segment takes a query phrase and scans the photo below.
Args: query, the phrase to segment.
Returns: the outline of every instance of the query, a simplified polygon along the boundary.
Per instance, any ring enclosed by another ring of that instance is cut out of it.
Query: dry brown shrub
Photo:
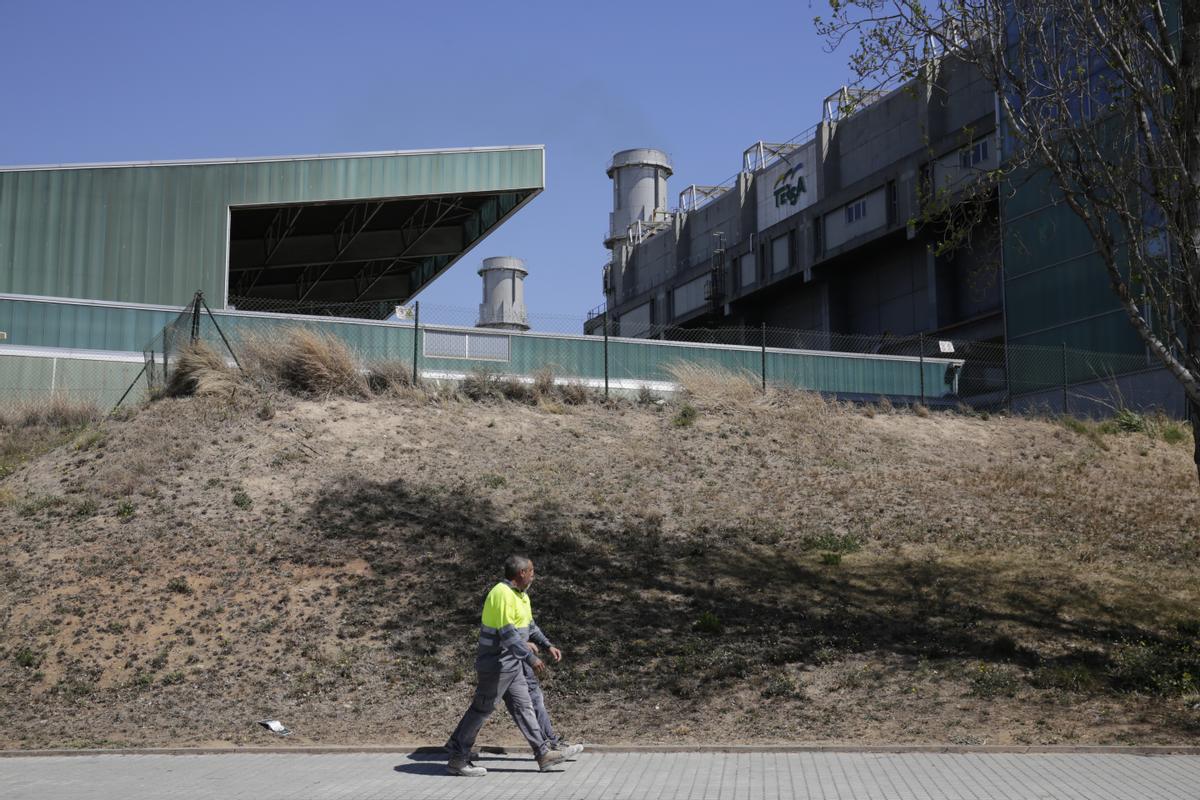
[[[367,374],[366,378],[368,386],[374,394],[396,394],[401,393],[413,386],[412,366],[408,363],[396,360],[372,361],[367,367]]]
[[[229,397],[235,394],[239,381],[236,371],[225,361],[224,357],[204,342],[198,341],[185,346],[174,359],[174,367],[168,378],[165,392],[168,397],[179,397],[196,395]]]
[[[746,407],[762,398],[760,378],[749,371],[733,370],[688,362],[678,362],[667,366],[666,370],[681,387],[685,394],[700,404],[715,407]]]
[[[551,368],[547,366],[543,366],[533,373],[533,391],[536,399],[551,398],[555,395],[555,382],[553,372]]]
[[[588,387],[578,380],[573,380],[558,387],[562,402],[568,405],[581,405],[585,404],[592,398],[592,394]]]
[[[74,400],[57,393],[46,400],[16,406],[0,414],[0,479],[5,476],[29,459],[71,440],[79,432],[99,422],[101,414],[97,406],[91,402]]]
[[[293,328],[277,338],[258,335],[248,337],[241,345],[243,369],[256,383],[265,388],[276,388],[293,394],[309,397],[344,396],[360,398],[369,394],[367,378],[360,370],[358,361],[351,349],[340,339],[335,336],[302,328]]]
[[[766,398],[766,403],[780,422],[787,422],[804,429],[808,429],[824,434],[831,433],[839,428],[842,422],[857,415],[857,410],[826,397],[818,392],[789,387],[773,387]]]
[[[539,391],[536,378],[531,382],[516,376],[506,375],[485,369],[477,368],[465,376],[459,386],[460,393],[468,399],[477,402],[486,401],[505,400],[525,404],[536,404],[545,396]]]
[[[23,428],[46,427],[58,429],[71,429],[80,428],[98,422],[102,414],[95,403],[90,401],[75,400],[64,394],[56,393],[45,400],[18,405],[0,416],[0,428]]]
[[[527,382],[518,377],[510,376],[504,376],[497,381],[497,388],[503,397],[511,401],[521,403],[536,403],[537,399],[536,390],[532,383]]]
[[[500,378],[496,373],[478,368],[465,375],[459,386],[462,395],[468,399],[476,402],[501,399],[503,396],[498,386]]]

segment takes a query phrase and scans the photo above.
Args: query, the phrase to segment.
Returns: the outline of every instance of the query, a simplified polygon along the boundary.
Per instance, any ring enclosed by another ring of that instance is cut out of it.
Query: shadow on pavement
[[[445,763],[449,757],[445,748],[440,746],[426,746],[417,748],[406,755],[409,760],[424,762],[432,761]],[[509,754],[507,748],[495,746],[484,746],[476,749],[471,755],[471,760],[476,760],[501,757]]]
[[[461,776],[453,776],[447,773],[445,763],[424,762],[422,763],[410,763],[397,765],[392,769],[396,772],[406,774],[443,776],[449,778],[457,778]],[[486,767],[489,773],[522,773],[531,774],[538,771],[536,767],[523,769],[499,767],[490,764]]]

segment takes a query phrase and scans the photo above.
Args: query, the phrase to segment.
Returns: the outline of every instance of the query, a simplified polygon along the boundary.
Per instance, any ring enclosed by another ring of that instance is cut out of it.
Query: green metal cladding
[[[418,363],[423,374],[463,375],[479,369],[510,375],[529,376],[546,367],[557,377],[600,383],[604,376],[604,339],[593,336],[564,336],[421,326]],[[886,395],[917,397],[921,392],[923,368],[926,394],[931,398],[953,395],[954,385],[946,379],[952,359],[924,359],[888,356],[861,356],[768,348],[766,355],[767,380],[772,383],[836,394],[877,396]],[[763,352],[756,347],[708,346],[651,340],[611,339],[609,343],[608,371],[611,381],[674,382],[671,366],[686,363],[744,373],[757,379],[761,375]],[[332,334],[348,344],[364,362],[394,360],[413,363],[413,328],[397,324],[319,320],[290,321],[281,318],[217,312],[215,318],[236,349],[238,341],[251,334],[277,336],[298,325]],[[426,345],[430,333],[507,340],[507,358],[449,358],[426,355]],[[216,347],[216,333],[205,330],[204,338]]]
[[[1010,345],[1066,346],[1083,350],[1134,355],[1145,354],[1145,348],[1116,299],[1105,267],[1085,227],[1064,201],[1057,201],[1043,174],[1020,173],[1011,180],[1009,191],[1002,192],[1004,231],[1004,262],[1007,339]]]
[[[544,149],[540,146],[180,163],[13,168],[0,170],[0,293],[34,295],[176,306],[186,303],[196,289],[202,289],[215,309],[224,303],[229,207],[539,189],[544,186]]]

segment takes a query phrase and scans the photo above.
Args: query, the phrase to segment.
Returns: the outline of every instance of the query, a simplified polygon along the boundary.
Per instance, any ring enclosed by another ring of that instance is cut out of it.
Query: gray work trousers
[[[501,671],[477,672],[478,682],[473,700],[446,745],[451,759],[468,759],[480,730],[494,710],[497,700],[503,697],[515,723],[537,757],[541,756],[549,749],[549,745],[542,733],[530,694],[523,667],[519,664],[516,668]]]
[[[549,746],[555,746],[560,740],[554,731],[545,704],[543,691],[532,667],[523,662],[522,666],[530,697],[541,734]],[[509,712],[515,719],[519,713],[511,693],[504,695],[504,701]]]

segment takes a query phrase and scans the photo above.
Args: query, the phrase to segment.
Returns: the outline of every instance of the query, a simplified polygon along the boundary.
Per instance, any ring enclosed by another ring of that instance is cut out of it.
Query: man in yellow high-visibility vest
[[[544,674],[545,664],[527,645],[533,629],[553,654],[562,657],[534,624],[530,600],[526,591],[533,582],[534,566],[527,557],[513,555],[504,564],[505,580],[495,585],[489,593],[483,606],[476,664],[478,682],[473,700],[446,745],[449,754],[448,767],[450,774],[474,777],[486,775],[486,769],[472,764],[469,757],[480,729],[494,710],[497,700],[504,697],[515,722],[533,751],[541,771],[566,763],[566,753],[555,749],[543,733],[525,674],[526,665],[537,675]]]

